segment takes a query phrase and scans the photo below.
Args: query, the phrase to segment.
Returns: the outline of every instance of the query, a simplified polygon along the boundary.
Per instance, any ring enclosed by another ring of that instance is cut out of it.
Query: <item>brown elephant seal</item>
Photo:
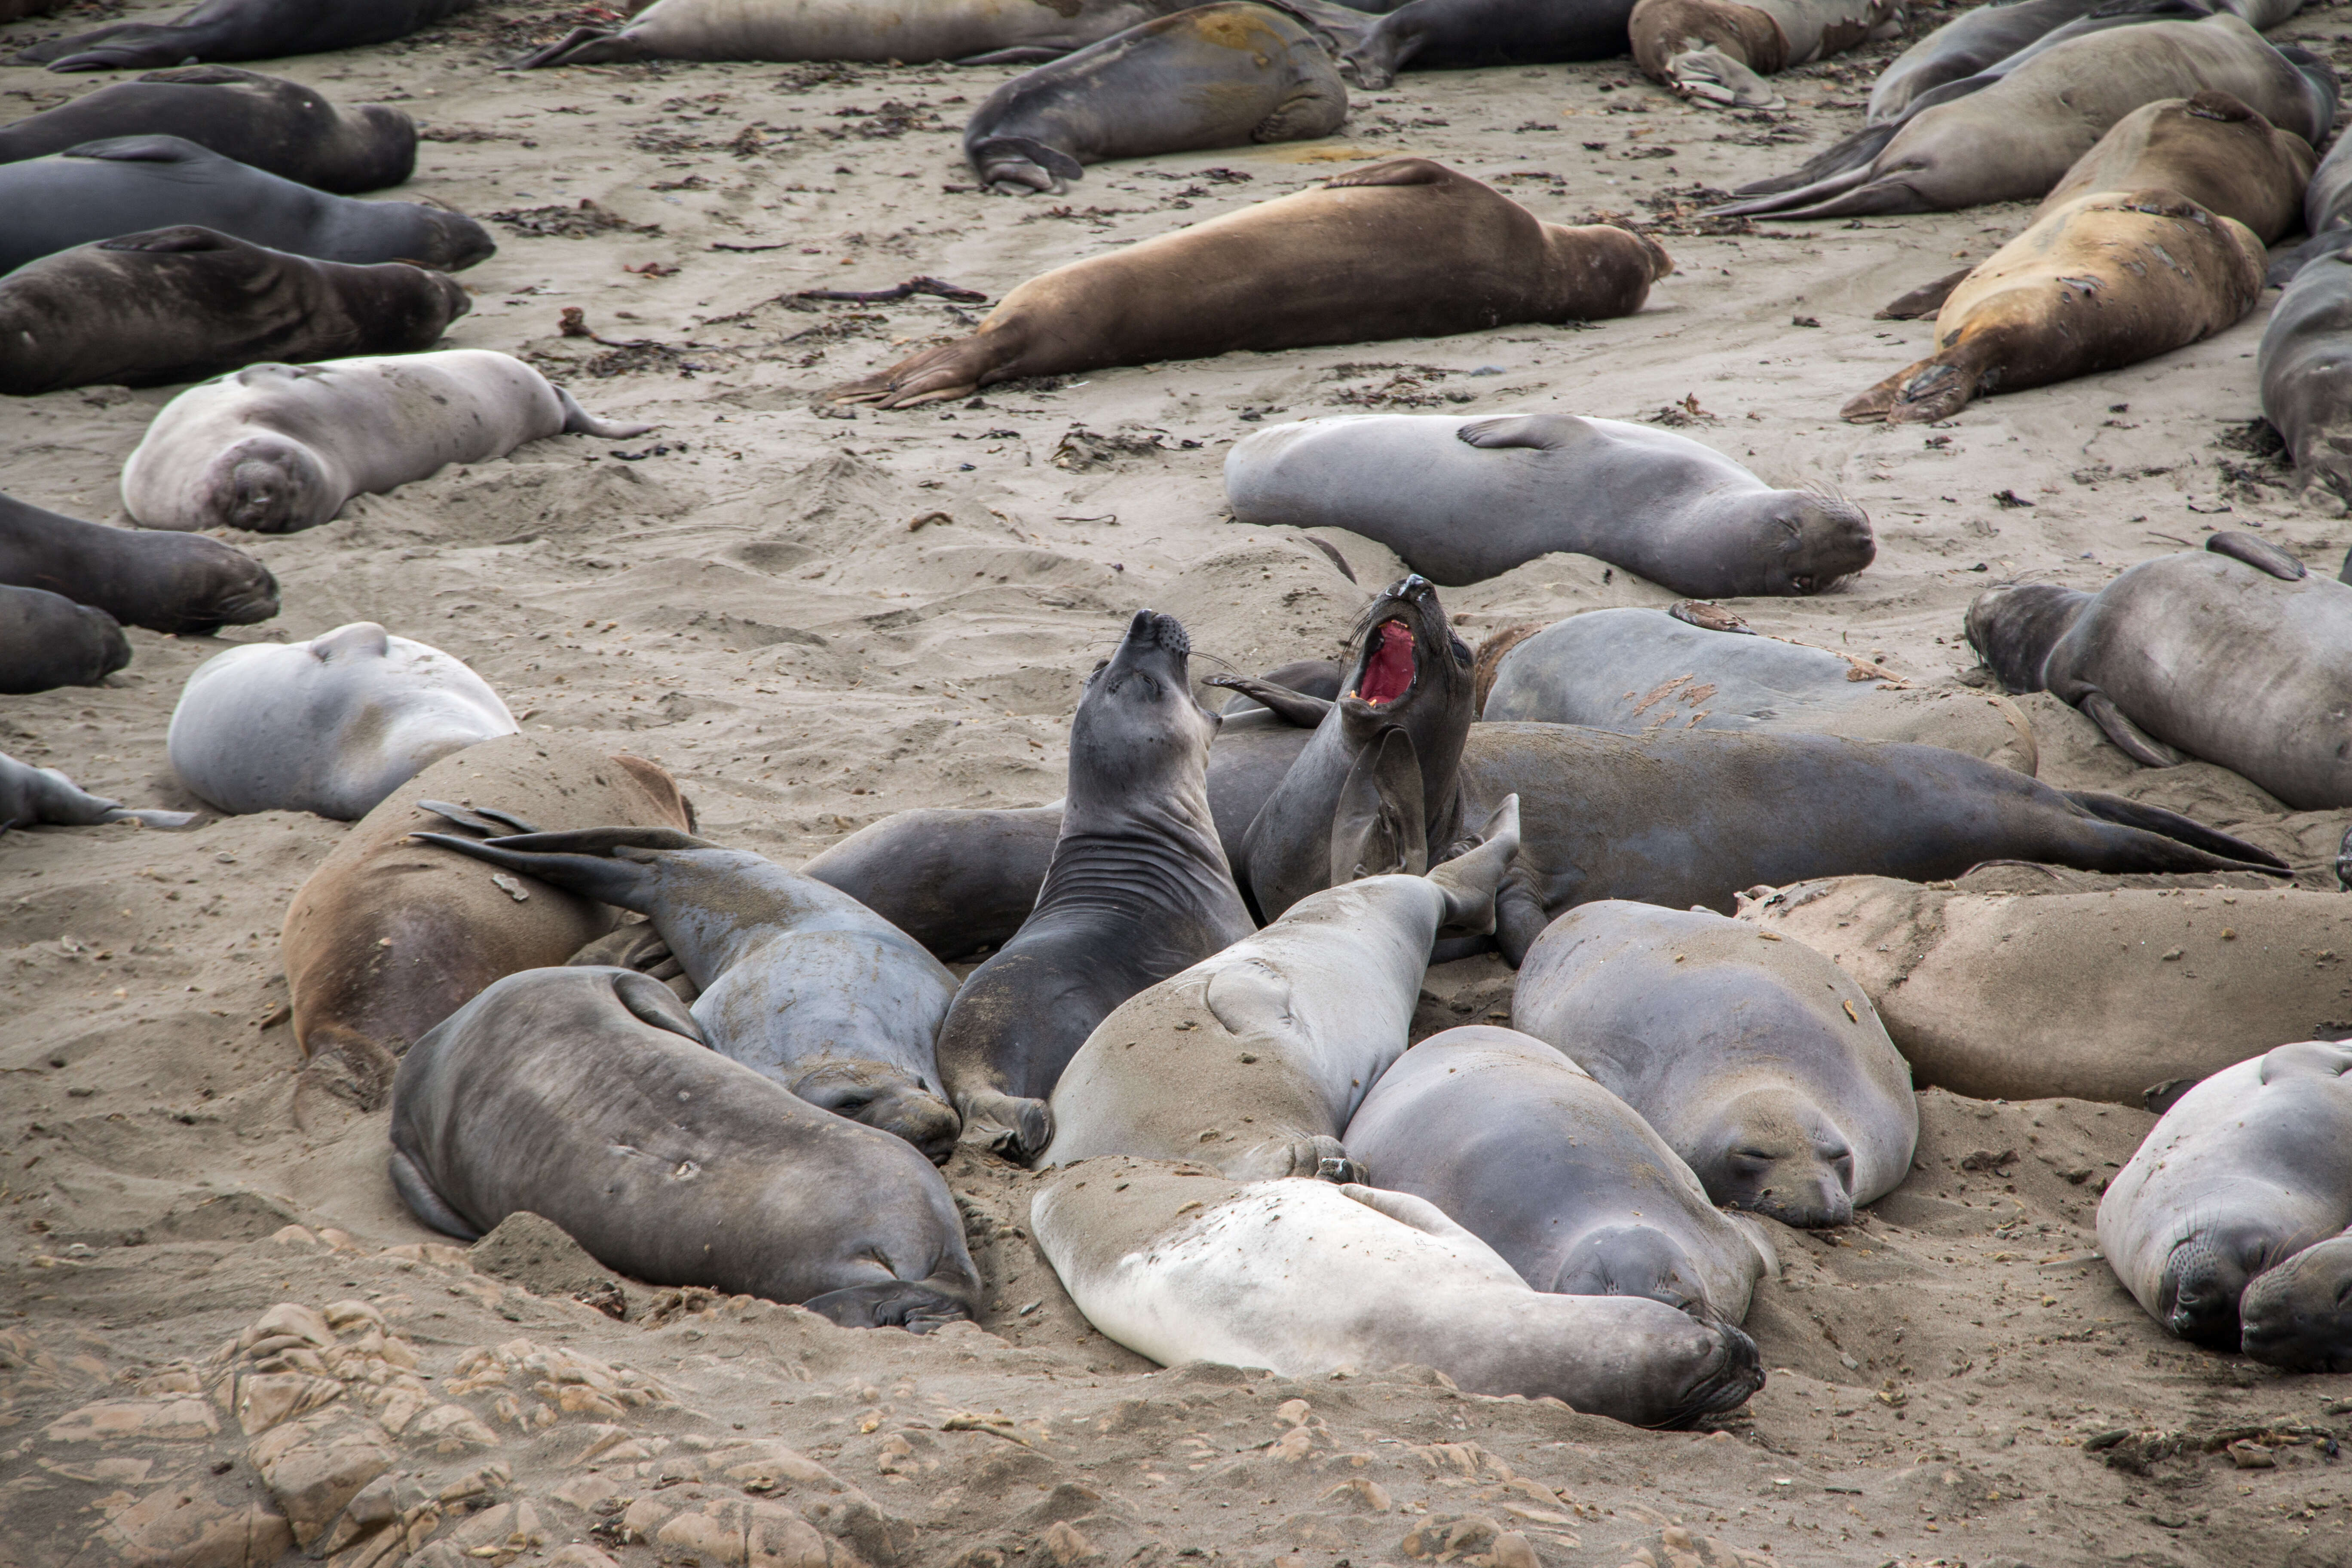
[[[45,590],[104,611],[121,624],[179,635],[207,635],[224,624],[246,625],[275,617],[279,608],[278,584],[268,570],[246,553],[208,536],[156,532],[110,527],[64,516],[0,495],[0,584]]]
[[[1949,418],[1979,394],[2034,387],[2131,364],[2202,340],[2233,325],[2252,309],[2263,288],[2264,249],[2252,230],[2168,190],[2154,187],[2129,193],[2104,192],[2080,196],[2047,214],[1965,276],[1936,315],[1936,352],[1847,402],[1839,413],[1848,422],[1923,423]]]
[[[1638,1112],[1690,1166],[1714,1201],[1801,1226],[1837,1226],[1902,1182],[1915,1154],[1919,1123],[1910,1072],[1861,987],[1820,952],[1717,913],[1608,900],[1581,905],[1549,925],[1523,959],[1512,1005],[1513,1026],[1560,1050]]]
[[[1784,100],[1762,78],[1843,52],[1901,19],[1902,0],[1637,0],[1628,22],[1631,51],[1637,66],[1653,80],[1687,96],[1744,107],[1780,107]]]
[[[1065,191],[1088,163],[1161,153],[1323,137],[1336,132],[1347,114],[1347,92],[1328,55],[1297,22],[1268,6],[1227,0],[1153,19],[1004,82],[973,112],[964,131],[964,154],[985,185],[1015,192]]]
[[[36,826],[92,826],[133,820],[150,827],[180,830],[199,822],[200,814],[124,807],[120,802],[85,793],[59,770],[38,768],[0,752],[0,832]]]
[[[2310,143],[2293,132],[2280,131],[2257,112],[2226,92],[2208,89],[2186,99],[2164,100],[2144,105],[2117,122],[2072,167],[2034,212],[2035,222],[2084,195],[2105,192],[2134,192],[2158,187],[2171,191],[2218,216],[2236,219],[2267,247],[2302,221],[2302,197],[2318,159]]]
[[[300,362],[368,353],[406,353],[430,349],[471,304],[465,289],[443,273],[395,261],[363,267],[310,260],[190,225],[116,237],[45,257],[0,278],[0,395],[28,395],[91,384],[144,385],[199,380],[263,361]]]
[[[2305,488],[2305,501],[2334,511],[2352,501],[2352,379],[2344,373],[2344,343],[2352,337],[2352,226],[2339,226],[2326,231],[2327,245],[2297,269],[2273,309],[2262,338],[2257,363],[2263,413],[2278,431]]]
[[[10,61],[18,65],[46,64],[52,71],[80,71],[175,66],[194,62],[266,59],[336,51],[397,40],[471,6],[475,0],[205,0],[170,24],[115,24],[26,48]]]
[[[658,59],[778,61],[955,62],[971,65],[1049,60],[1185,7],[1185,0],[1062,0],[1057,4],[1002,4],[995,0],[922,0],[882,11],[850,0],[656,0],[618,28],[585,26],[515,62],[520,68]]]
[[[1097,1331],[1164,1366],[1193,1362],[1265,1367],[1295,1379],[1373,1372],[1402,1363],[1432,1367],[1468,1394],[1557,1398],[1579,1411],[1650,1427],[1673,1427],[1738,1407],[1765,1382],[1754,1343],[1735,1326],[1698,1321],[1660,1302],[1634,1296],[1570,1296],[1533,1290],[1486,1244],[1423,1199],[1364,1185],[1281,1180],[1238,1183],[1196,1166],[1129,1159],[1097,1159],[1056,1172],[1041,1184],[1030,1209],[1037,1243],[1081,1311]]]
[[[2118,1278],[2151,1316],[2179,1337],[2220,1349],[2234,1349],[2288,1370],[2332,1372],[2352,1365],[2352,1250],[2345,1242],[2352,1223],[2352,1044],[2310,1041],[2285,1045],[2218,1073],[2191,1089],[2163,1118],[2108,1185],[2096,1214],[2099,1247]],[[2268,1275],[2284,1268],[2288,1274],[2264,1289]]]
[[[131,650],[118,621],[107,612],[35,587],[0,586],[0,694],[30,694],[66,686],[95,686],[131,662]]]
[[[1918,1083],[1981,1100],[2074,1098],[2140,1107],[2159,1086],[2199,1080],[2287,1040],[2352,1027],[2352,989],[2326,953],[2352,952],[2352,899],[2308,889],[2189,888],[2022,893],[1971,892],[1872,876],[1803,882],[1744,900],[1741,917],[1827,955],[1866,993]]]
[[[1347,1126],[1344,1140],[1349,1157],[1376,1173],[1381,1187],[1425,1199],[1487,1244],[1538,1291],[1648,1297],[1703,1319],[1736,1324],[1744,1320],[1756,1280],[1777,1270],[1777,1258],[1759,1226],[1719,1210],[1683,1159],[1629,1106],[1554,1047],[1510,1028],[1469,1025],[1422,1040],[1385,1071]]]
[[[404,1058],[393,1088],[390,1176],[411,1210],[434,1227],[471,1241],[518,1211],[549,1218],[604,1266],[654,1285],[698,1286],[799,1304],[847,1327],[902,1326],[919,1331],[971,1317],[982,1291],[953,1198],[938,1173],[902,1142],[816,1110],[757,1072],[708,1047],[698,1021],[657,982],[621,968],[534,968],[499,980],[426,1034]]]
[[[1594,319],[1633,313],[1673,264],[1655,242],[1621,227],[1547,225],[1488,186],[1425,159],[1404,157],[1354,170],[1315,187],[1051,270],[1011,290],[969,338],[926,351],[834,393],[835,399],[899,407],[959,396],[1007,379],[1257,350],[1456,334],[1518,322]],[[1268,279],[1329,276],[1334,284],[1309,296],[1268,288]]]

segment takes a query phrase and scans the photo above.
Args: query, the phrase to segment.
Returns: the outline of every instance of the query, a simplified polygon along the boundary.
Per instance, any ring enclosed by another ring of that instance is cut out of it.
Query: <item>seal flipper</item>
[[[2267,874],[2292,876],[2292,868],[2270,851],[2200,824],[2181,815],[2122,797],[2091,791],[2061,791],[2067,800],[2089,816],[2122,826],[2156,835],[2231,864],[2229,868],[2255,870]],[[2147,869],[2179,869],[2186,867],[2150,865]]]
[[[171,163],[194,162],[219,157],[199,144],[177,136],[150,133],[101,139],[78,144],[57,154],[63,158],[101,161]]]
[[[2309,574],[2305,564],[2284,550],[2253,535],[2242,531],[2229,531],[2213,533],[2205,542],[2206,551],[2221,554],[2288,582],[2301,581]]]
[[[1772,110],[1786,108],[1786,99],[1749,65],[1714,47],[1679,53],[1665,62],[1665,86],[1685,96],[1733,107]]]
[[[1009,47],[956,59],[949,63],[957,67],[972,67],[1007,65],[1031,65],[1047,63],[1062,58],[1075,51],[1071,48],[1033,44]]]
[[[110,251],[157,254],[197,253],[245,249],[243,243],[211,229],[193,225],[181,225],[166,228],[142,232],[101,241],[98,248]]]
[[[802,1302],[802,1306],[842,1326],[853,1328],[901,1327],[913,1333],[924,1333],[953,1322],[972,1320],[971,1303],[961,1296],[925,1282],[892,1279],[826,1292]]]
[[[1934,318],[1955,289],[1976,269],[1972,266],[1957,270],[1945,277],[1905,293],[1876,312],[1874,320],[1918,320]]]
[[[1053,1141],[1053,1120],[1047,1101],[988,1090],[977,1090],[955,1096],[954,1106],[967,1131],[978,1128],[984,1135],[983,1141],[992,1152],[1022,1165],[1030,1164]]]
[[[1408,157],[1386,161],[1328,179],[1322,186],[1327,189],[1454,184],[1462,183],[1462,177],[1443,165],[1426,158]]]
[[[540,829],[509,814],[491,808],[465,806],[434,800],[419,800],[416,804],[420,809],[431,812],[463,828],[494,838],[504,834],[532,835],[539,833]]]
[[[2086,685],[2072,695],[2072,704],[2091,719],[2115,746],[2145,767],[2165,768],[2181,765],[2188,758],[2179,751],[2146,734],[2098,688]]]
[[[966,148],[966,157],[984,184],[1014,186],[1032,191],[1064,194],[1067,183],[1083,179],[1083,164],[1068,153],[1027,137],[992,136]]]
[[[1478,831],[1478,846],[1429,871],[1429,880],[1445,895],[1446,907],[1440,929],[1442,932],[1482,934],[1496,930],[1497,893],[1515,861],[1520,847],[1519,796],[1508,795]]]
[[[655,425],[632,422],[607,422],[589,415],[563,387],[553,387],[564,414],[563,433],[583,433],[604,438],[625,438],[647,434],[658,427]]]
[[[1205,684],[1235,691],[1255,700],[1293,726],[1305,729],[1318,728],[1334,705],[1333,701],[1260,679],[1220,674],[1209,678]]]
[[[676,1034],[708,1048],[711,1044],[700,1024],[696,1020],[669,987],[649,975],[628,970],[614,970],[613,980],[614,994],[625,1011],[648,1026]]]
[[[646,890],[656,874],[653,868],[641,861],[614,856],[613,849],[667,850],[711,847],[706,842],[672,829],[614,827],[478,840],[447,834],[411,833],[412,840],[434,844],[593,899],[645,914]]]
[[[449,1206],[406,1153],[395,1147],[387,1163],[390,1178],[402,1199],[416,1217],[434,1228],[471,1244],[484,1234]]]
[[[1555,451],[1598,438],[1589,421],[1580,416],[1559,415],[1495,416],[1466,421],[1455,430],[1455,439],[1480,449],[1527,448]]]
[[[1408,1227],[1450,1244],[1466,1263],[1496,1281],[1528,1289],[1524,1279],[1487,1243],[1454,1221],[1433,1203],[1412,1194],[1359,1184],[1348,1184],[1340,1186],[1342,1195]]]
[[[1398,873],[1422,875],[1429,867],[1422,772],[1412,737],[1402,728],[1391,727],[1358,755],[1339,792],[1329,839],[1328,886],[1338,886],[1364,877]]]
[[[599,26],[579,26],[561,40],[517,58],[510,68],[535,69],[559,65],[626,63],[653,58],[647,47],[629,33]]]

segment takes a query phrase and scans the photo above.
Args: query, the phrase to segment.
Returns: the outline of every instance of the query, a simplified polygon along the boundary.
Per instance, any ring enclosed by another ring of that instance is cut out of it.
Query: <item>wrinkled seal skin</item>
[[[447,208],[404,202],[362,201],[328,194],[231,161],[175,135],[138,135],[86,142],[65,153],[0,164],[0,206],[11,218],[0,234],[0,275],[49,254],[132,233],[184,225],[205,226],[275,250],[355,265],[405,261],[446,271],[461,270],[488,258],[497,247],[475,220]]]
[[[117,619],[102,609],[83,605],[60,595],[32,587],[0,586],[0,695],[29,694],[66,686],[95,686],[131,662],[131,650]]]
[[[1262,429],[1233,446],[1224,467],[1227,500],[1237,521],[1258,525],[1341,526],[1391,546],[1415,572],[1449,587],[1491,578],[1551,551],[1588,553],[1684,594],[1706,597],[1805,595],[1825,590],[1869,564],[1875,542],[1863,510],[1838,497],[1770,488],[1737,462],[1696,440],[1650,426],[1561,414],[1455,418],[1449,416],[1333,416]]]
[[[1139,610],[1115,655],[1091,673],[1072,723],[1067,789],[1058,839],[1034,907],[1015,935],[965,981],[938,1035],[939,1068],[960,1113],[1024,1163],[1044,1149],[1050,1136],[1044,1100],[1096,1025],[1129,998],[1254,931],[1209,808],[1205,771],[1220,720],[1194,700],[1189,676],[1190,639],[1174,617]]]
[[[1736,1327],[1697,1320],[1642,1297],[1560,1295],[1532,1290],[1493,1249],[1423,1199],[1363,1185],[1291,1181],[1238,1184],[1192,1165],[1104,1158],[1057,1172],[1042,1183],[1031,1206],[1031,1231],[1079,1310],[1101,1333],[1166,1366],[1194,1361],[1270,1368],[1287,1377],[1324,1379],[1346,1367],[1366,1372],[1402,1363],[1433,1367],[1469,1394],[1558,1398],[1577,1410],[1644,1426],[1674,1427],[1738,1407],[1765,1382],[1754,1343]]]
[[[406,112],[384,103],[339,108],[302,83],[222,66],[197,66],[152,72],[130,81],[110,84],[57,107],[0,127],[0,164],[56,153],[87,142],[124,136],[163,135],[184,138],[228,159],[301,184],[339,195],[353,195],[404,184],[414,171],[417,136],[414,121]]]
[[[2337,505],[2352,500],[2352,359],[2344,350],[2352,338],[2352,226],[2328,230],[2331,247],[2303,265],[2273,307],[2261,342],[2257,363],[2263,414],[2278,430],[2305,485],[2329,493]]]
[[[971,337],[927,351],[832,394],[836,400],[900,407],[962,395],[1006,379],[1258,350],[1448,335],[1518,322],[1595,319],[1633,313],[1673,265],[1654,241],[1612,226],[1571,227],[1544,223],[1487,186],[1424,159],[1406,158],[1369,165],[1323,184],[1043,273],[1009,292]]]
[[[206,635],[224,624],[245,625],[271,619],[279,611],[279,586],[269,570],[238,550],[207,536],[153,532],[100,525],[68,517],[0,495],[0,584],[45,590],[103,611],[122,624],[178,635]]]
[[[1064,192],[1087,163],[1160,153],[1324,137],[1338,130],[1347,112],[1346,90],[1328,54],[1297,22],[1268,7],[1228,0],[1155,19],[1007,81],[975,110],[964,132],[963,152],[983,184],[1018,192]]]
[[[433,353],[336,360],[315,365],[258,364],[192,387],[163,406],[126,463],[121,482],[126,510],[144,527],[193,531],[224,526],[281,533],[313,527],[334,519],[352,498],[428,478],[445,466],[501,458],[525,442],[575,432],[610,438],[645,434],[653,426],[598,420],[522,361],[488,350],[451,350]]]
[[[824,60],[995,64],[1052,59],[1187,6],[1184,0],[919,0],[884,10],[845,0],[658,0],[620,28],[584,26],[515,62],[522,68],[664,58],[730,61]]]
[[[699,1285],[804,1306],[846,1327],[901,1326],[919,1331],[971,1317],[982,1289],[953,1198],[937,1172],[898,1141],[818,1110],[749,1068],[706,1047],[700,1026],[659,983],[623,969],[536,969],[501,980],[417,1042],[402,1062],[394,1088],[389,1173],[405,1203],[425,1224],[470,1240],[518,1210],[547,1216],[608,1268],[656,1285]]]
[[[199,814],[128,808],[112,800],[79,790],[67,775],[58,770],[38,768],[0,752],[0,832],[39,825],[91,826],[134,820],[149,827],[174,829],[188,827],[199,821]]]
[[[1712,1200],[1802,1227],[1850,1224],[1856,1208],[1891,1192],[1908,1173],[1918,1134],[1911,1073],[1860,987],[1826,957],[1801,943],[1712,912],[1610,900],[1587,903],[1555,921],[1524,956],[1513,1002],[1513,1025],[1566,1054],[1639,1113],[1693,1169]]]
[[[310,811],[338,820],[357,820],[427,766],[469,745],[518,731],[514,718],[494,690],[463,661],[420,642],[391,636],[379,624],[360,621],[302,643],[246,645],[213,657],[190,675],[171,719],[166,745],[174,772],[192,792],[232,816],[270,810]]]
[[[2303,196],[2317,159],[2309,143],[2292,132],[2280,132],[2255,111],[2224,92],[2203,90],[2186,100],[2165,100],[2143,106],[2116,123],[2067,174],[2036,210],[2036,222],[2082,195],[2103,192],[2136,192],[2158,186],[2184,197],[2217,216],[2236,219],[2267,247],[2299,223]]]
[[[1283,0],[1284,7],[1312,26],[1343,63],[1351,79],[1366,89],[1386,89],[1401,71],[1600,60],[1622,56],[1628,49],[1627,26],[1634,0],[1415,0],[1376,16],[1323,0]]]
[[[2352,1363],[2352,1329],[2342,1302],[2352,1285],[2352,1248],[2342,1239],[2352,1222],[2352,1046],[2315,1041],[2284,1045],[2203,1080],[2175,1103],[2111,1183],[2096,1213],[2099,1247],[2118,1278],[2153,1318],[2180,1338],[2220,1349],[2242,1348],[2255,1359],[2290,1370],[2329,1371]],[[2266,1276],[2284,1268],[2288,1274],[2257,1291]]]
[[[715,1048],[810,1103],[899,1137],[936,1162],[950,1155],[961,1124],[943,1096],[933,1045],[956,988],[952,975],[908,935],[840,891],[746,851],[731,850],[669,828],[602,827],[477,839],[427,831],[417,838],[646,917],[698,992],[692,1010]]]
[[[26,396],[93,383],[144,385],[200,380],[263,361],[299,362],[372,353],[412,353],[429,349],[471,304],[464,289],[445,274],[397,262],[363,267],[310,260],[190,225],[122,237],[41,258],[0,279],[0,394]]]
[[[1683,1160],[1625,1103],[1553,1047],[1511,1029],[1469,1025],[1423,1039],[1386,1071],[1348,1125],[1344,1142],[1351,1158],[1376,1173],[1382,1187],[1427,1200],[1487,1244],[1538,1291],[1648,1297],[1703,1319],[1736,1324],[1745,1318],[1754,1283],[1778,1265],[1759,1230],[1719,1212]]]
[[[67,72],[176,66],[192,62],[266,59],[334,51],[397,40],[469,7],[475,0],[205,0],[169,25],[116,24],[19,51],[10,64],[46,64],[50,70]]]
[[[1918,96],[1948,83],[1961,80],[1998,63],[2101,5],[2105,0],[2014,0],[2011,3],[1982,5],[1965,10],[1912,44],[1880,73],[1867,101],[1865,121],[1874,127],[1899,118]]]
[[[1885,28],[1902,10],[1901,0],[1638,0],[1628,21],[1631,51],[1638,67],[1654,81],[1687,95],[1738,105],[1778,106],[1782,99],[1760,79],[1843,52]]]

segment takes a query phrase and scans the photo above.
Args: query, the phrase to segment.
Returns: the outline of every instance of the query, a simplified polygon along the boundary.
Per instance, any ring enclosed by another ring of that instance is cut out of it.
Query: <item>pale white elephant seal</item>
[[[657,0],[619,27],[583,26],[515,62],[519,68],[660,59],[740,61],[853,60],[893,63],[950,60],[966,65],[1050,60],[1157,17],[1185,9],[1193,0],[919,0],[882,7],[855,0]]]
[[[1083,1314],[1101,1333],[1164,1365],[1200,1361],[1269,1368],[1297,1379],[1409,1363],[1435,1367],[1469,1393],[1559,1398],[1576,1409],[1648,1427],[1676,1426],[1741,1405],[1765,1381],[1753,1342],[1734,1326],[1703,1321],[1645,1297],[1563,1295],[1533,1290],[1494,1250],[1423,1199],[1360,1185],[1277,1179],[1240,1184],[1194,1165],[1099,1158],[1053,1173],[1032,1202],[1031,1225],[1038,1244]]]
[[[143,527],[194,531],[226,526],[262,531],[292,531],[331,521],[352,498],[428,478],[446,465],[501,458],[525,442],[572,431],[614,439],[645,434],[653,426],[598,421],[521,360],[487,350],[455,350],[437,353],[336,360],[304,365],[259,363],[190,388],[164,405],[125,465],[121,487],[127,510]]]
[[[303,643],[247,645],[212,658],[190,676],[169,725],[166,748],[174,771],[188,789],[226,813],[242,814],[278,809],[309,811],[340,820],[356,820],[432,763],[478,742],[518,732],[517,723],[498,694],[462,661],[417,641],[390,636],[381,625],[360,621]]]

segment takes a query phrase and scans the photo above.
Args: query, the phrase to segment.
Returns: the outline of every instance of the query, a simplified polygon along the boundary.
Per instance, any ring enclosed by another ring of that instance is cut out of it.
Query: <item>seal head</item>
[[[2242,1340],[2240,1302],[2251,1280],[2263,1272],[2276,1247],[2276,1236],[2242,1223],[2232,1226],[2209,1226],[2182,1239],[2167,1258],[2160,1285],[2159,1317],[2170,1331],[2182,1339],[2224,1351],[2238,1347]]]
[[[1727,1102],[1717,1114],[1716,1126],[1697,1141],[1692,1152],[1709,1151],[1692,1164],[1709,1194],[1727,1205],[1764,1215],[1797,1228],[1851,1224],[1853,1212],[1854,1154],[1850,1143],[1805,1096],[1785,1088],[1757,1088]]]
[[[1737,499],[1728,509],[1754,532],[1756,558],[1761,564],[1767,594],[1789,596],[1811,595],[1829,589],[1870,565],[1875,557],[1874,535],[1864,510],[1840,496],[1807,490],[1766,490]]]
[[[2286,1370],[2316,1373],[2352,1373],[2352,1236],[2343,1236],[2310,1247],[2254,1279],[2239,1301],[2242,1351],[2252,1359]]]
[[[1968,642],[2010,692],[2017,693],[2045,689],[2044,669],[2052,651],[2090,604],[2093,595],[2051,584],[2002,584],[1986,590],[1970,605],[1963,626]]]

